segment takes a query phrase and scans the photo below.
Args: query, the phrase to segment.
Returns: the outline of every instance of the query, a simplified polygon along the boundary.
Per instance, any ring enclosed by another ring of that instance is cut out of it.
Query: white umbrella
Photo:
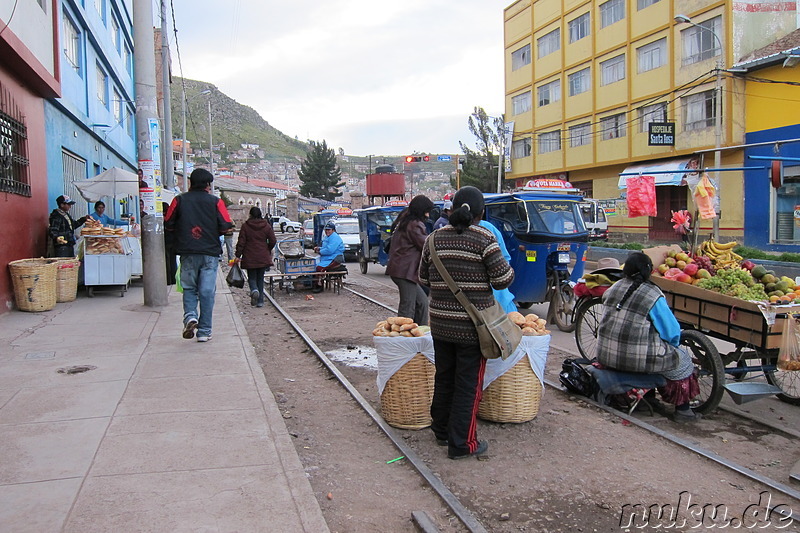
[[[113,167],[92,178],[74,182],[82,197],[89,202],[94,202],[99,200],[103,197],[132,196],[139,196],[139,180],[138,175],[134,173],[119,167]]]

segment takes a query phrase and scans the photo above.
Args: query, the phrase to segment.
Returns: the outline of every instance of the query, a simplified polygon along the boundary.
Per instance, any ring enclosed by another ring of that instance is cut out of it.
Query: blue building
[[[49,204],[52,209],[56,197],[65,193],[78,201],[71,212],[76,218],[91,211],[89,205],[82,200],[73,182],[89,178],[111,167],[120,167],[136,172],[136,134],[133,67],[132,0],[61,0],[58,16],[60,40],[59,74],[61,81],[61,97],[47,100],[44,109],[47,143],[46,151]],[[109,205],[108,212],[121,212]]]

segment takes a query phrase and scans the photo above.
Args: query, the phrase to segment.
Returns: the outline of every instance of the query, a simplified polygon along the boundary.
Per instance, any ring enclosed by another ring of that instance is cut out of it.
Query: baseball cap
[[[60,195],[56,200],[56,204],[58,205],[65,204],[74,205],[76,202],[66,195]]]
[[[330,229],[335,230],[335,223],[331,221],[329,221],[325,224],[324,229]]]
[[[444,202],[442,210],[452,210],[453,206],[452,201],[448,201],[450,200]]]

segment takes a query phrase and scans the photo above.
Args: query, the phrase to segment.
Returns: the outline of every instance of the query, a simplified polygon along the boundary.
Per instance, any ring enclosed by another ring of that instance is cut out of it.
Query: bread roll
[[[401,336],[406,337],[413,337],[413,334],[409,331],[401,331],[400,334]]]
[[[524,316],[520,313],[517,311],[513,311],[508,313],[508,318],[514,323],[519,326],[525,324],[526,320]]]
[[[537,330],[531,327],[523,327],[522,330],[522,334],[525,336],[533,336],[538,335]]]
[[[412,318],[402,317],[396,317],[395,322],[395,324],[400,325],[410,324],[414,322]]]
[[[404,324],[400,326],[400,331],[409,331],[419,326],[416,323],[412,322],[413,323]]]
[[[383,328],[388,330],[390,325],[387,320],[382,320],[384,321],[381,321],[376,324],[376,328]]]
[[[396,331],[392,331],[387,334],[388,337],[396,337],[400,336],[400,333]]]

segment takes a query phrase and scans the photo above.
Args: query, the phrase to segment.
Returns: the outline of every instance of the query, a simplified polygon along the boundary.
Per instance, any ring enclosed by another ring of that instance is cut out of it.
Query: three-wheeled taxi
[[[575,282],[582,277],[589,236],[580,211],[581,194],[568,183],[558,180],[547,179],[543,180],[532,180],[518,192],[485,195],[485,219],[494,224],[502,233],[515,273],[515,280],[509,288],[515,296],[515,301],[520,308],[528,308],[534,303],[550,302],[548,313],[548,320],[555,323],[561,331],[570,331],[574,329],[572,318],[575,299],[572,288]]]
[[[388,260],[388,253],[385,249],[385,243],[390,237],[392,224],[407,205],[405,200],[392,200],[381,206],[374,206],[354,211],[359,223],[361,246],[357,256],[362,274],[367,274],[369,263],[376,263],[386,267]]]
[[[313,215],[314,226],[313,241],[312,247],[321,245],[323,234],[323,228],[328,221],[337,217],[344,216],[352,216],[353,211],[349,208],[345,207],[332,207],[319,212],[318,212]]]

